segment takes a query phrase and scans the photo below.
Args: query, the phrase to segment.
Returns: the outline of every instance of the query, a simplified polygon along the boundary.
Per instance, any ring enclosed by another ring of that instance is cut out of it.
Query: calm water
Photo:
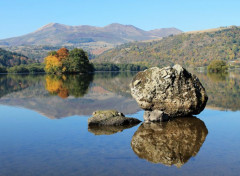
[[[177,119],[170,122],[155,124],[140,124],[131,128],[112,128],[88,129],[87,120],[96,109],[116,109],[130,116],[143,120],[143,112],[131,97],[128,85],[135,73],[98,73],[94,75],[68,76],[59,77],[40,75],[36,76],[26,75],[0,75],[0,176],[52,176],[107,175],[111,176],[126,175],[165,175],[229,175],[240,175],[240,81],[240,73],[236,71],[225,75],[214,74],[196,73],[208,92],[209,99],[206,109],[195,118],[190,118]]]

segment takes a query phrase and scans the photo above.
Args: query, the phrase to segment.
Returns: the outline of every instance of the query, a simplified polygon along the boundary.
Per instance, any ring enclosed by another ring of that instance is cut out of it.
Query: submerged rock
[[[131,128],[137,125],[138,124],[128,124],[130,125],[116,126],[90,126],[88,127],[88,131],[96,135],[109,135],[114,134],[120,132],[124,131],[123,130]]]
[[[104,110],[100,111],[96,111],[93,113],[93,117],[89,118],[88,121],[88,125],[91,126],[121,126],[133,124],[137,124],[141,122],[141,121],[135,118],[133,118],[125,117],[125,115],[115,110]]]
[[[138,73],[133,79],[131,85],[130,83],[132,97],[133,96],[141,108],[148,111],[158,110],[163,112],[170,117],[176,117],[189,116],[198,114],[205,108],[208,98],[205,90],[198,78],[190,73],[180,65],[175,65],[172,67],[166,67],[162,68],[154,67]]]
[[[174,165],[180,167],[188,161],[192,156],[196,156],[202,145],[203,144],[208,133],[208,131],[203,121],[195,117],[184,117],[182,118],[177,118],[172,121],[157,123],[143,123],[138,129],[132,137],[131,146],[136,155],[153,163],[161,163],[168,166]]]

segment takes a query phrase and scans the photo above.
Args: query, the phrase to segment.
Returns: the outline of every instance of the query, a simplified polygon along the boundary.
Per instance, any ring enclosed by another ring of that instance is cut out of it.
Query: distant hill
[[[9,67],[18,65],[22,64],[26,64],[33,63],[33,60],[21,54],[13,52],[8,51],[0,48],[0,66],[2,66]]]
[[[134,26],[130,25],[124,25],[116,23],[111,24],[104,27],[86,26],[88,25],[76,26],[70,26],[57,23],[51,23],[42,27],[36,31],[19,37],[10,38],[8,39],[0,40],[0,45],[16,46],[23,45],[51,45],[55,46],[62,45],[77,45],[81,43],[102,42],[110,43],[115,44],[125,43],[131,41],[136,41],[152,39],[161,37],[165,37],[172,34],[178,34],[183,32],[179,30],[174,28],[168,28],[160,29],[149,31],[145,31]]]
[[[126,63],[143,64],[153,66],[159,65],[160,66],[172,65],[176,63],[182,64],[187,67],[192,66],[204,66],[208,65],[210,61],[214,59],[218,59],[228,61],[233,61],[240,58],[240,28],[235,26],[230,27],[222,28],[211,30],[190,32],[164,38],[162,40],[146,42],[134,42],[118,46],[115,48],[107,51],[102,54],[94,59],[93,62],[97,62],[101,63],[105,62],[120,63]]]
[[[124,25],[116,23],[111,24],[104,27],[98,27],[85,25],[77,26],[70,26],[62,24],[56,23],[50,23],[40,28],[34,32],[21,36],[12,38],[4,39],[0,40],[0,47],[16,52],[20,52],[30,57],[34,57],[38,59],[44,59],[38,57],[39,54],[45,57],[47,52],[44,48],[58,47],[59,48],[63,46],[68,47],[80,47],[92,54],[97,55],[103,52],[120,44],[136,41],[159,39],[166,36],[178,34],[182,32],[181,30],[174,28],[163,28],[149,31],[145,31],[134,26],[130,25]]]

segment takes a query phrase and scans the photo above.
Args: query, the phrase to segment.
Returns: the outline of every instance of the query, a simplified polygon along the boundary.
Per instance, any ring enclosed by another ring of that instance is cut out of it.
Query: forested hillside
[[[137,42],[125,44],[119,46],[114,49],[109,50],[105,52],[95,59],[94,58],[94,62],[102,62],[123,63],[144,64],[150,66],[160,65],[158,66],[172,65],[178,63],[187,67],[205,66],[209,64],[211,60],[218,59],[218,60],[233,61],[240,58],[240,27],[232,26],[233,27],[224,28],[217,30],[213,32],[207,32],[185,33],[173,36],[167,37],[159,41],[147,42]]]
[[[33,63],[35,61],[31,59],[30,59],[27,57],[21,54],[20,54],[13,52],[7,51],[3,49],[0,48],[0,66],[9,67],[15,66],[17,65]]]

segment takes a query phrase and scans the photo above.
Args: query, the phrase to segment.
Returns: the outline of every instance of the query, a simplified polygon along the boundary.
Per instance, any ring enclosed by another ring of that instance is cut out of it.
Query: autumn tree
[[[57,56],[60,61],[67,58],[69,55],[69,50],[65,48],[61,48],[56,52],[57,54]]]

